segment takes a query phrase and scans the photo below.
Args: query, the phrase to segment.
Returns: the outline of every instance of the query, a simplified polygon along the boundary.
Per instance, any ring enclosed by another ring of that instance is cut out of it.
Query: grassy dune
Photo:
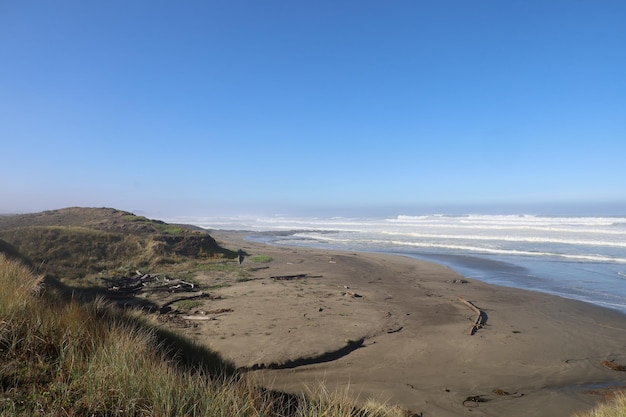
[[[364,417],[405,415],[399,410],[382,405],[372,404],[358,409],[346,399],[329,394],[322,389],[308,396],[296,396],[267,391],[251,385],[217,355],[167,332],[155,328],[140,315],[114,309],[102,300],[86,303],[64,298],[48,283],[37,277],[20,260],[10,259],[0,252],[0,416],[294,416],[359,416]]]
[[[110,276],[116,273],[125,274],[138,268],[158,268],[163,270],[169,266],[200,259],[233,259],[237,256],[236,252],[220,247],[206,231],[169,224],[110,208],[84,208],[75,207],[38,213],[9,216],[0,216],[0,239],[6,241],[4,251],[18,252],[30,261],[41,272],[65,280],[97,276],[101,271]]]

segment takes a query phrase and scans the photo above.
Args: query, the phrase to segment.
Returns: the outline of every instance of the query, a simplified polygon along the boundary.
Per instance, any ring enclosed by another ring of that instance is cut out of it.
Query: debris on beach
[[[524,396],[524,394],[523,393],[519,394],[516,392],[509,392],[499,388],[496,388],[492,390],[493,393],[500,396],[513,396],[516,398],[518,398]]]
[[[219,316],[232,310],[219,309],[214,311],[200,312],[196,314],[185,314],[172,306],[179,302],[203,299],[219,300],[223,297],[204,291],[193,283],[163,275],[151,274],[146,274],[138,270],[133,276],[112,278],[105,277],[101,279],[108,284],[107,290],[109,298],[113,299],[119,306],[142,306],[145,310],[159,313],[159,321],[173,324],[179,327],[192,327],[191,321],[202,320],[212,320]],[[158,295],[158,302],[153,296]]]
[[[149,274],[144,274],[136,270],[136,275],[131,277],[111,278],[102,277],[101,279],[109,284],[108,291],[112,293],[117,293],[125,295],[131,295],[140,292],[157,292],[161,291],[170,292],[185,292],[195,290],[195,284],[184,281],[180,279],[173,279],[169,277]]]
[[[473,323],[469,333],[471,335],[475,335],[476,331],[483,328],[485,323],[486,314],[475,306],[475,305],[461,297],[462,296],[457,296],[457,299],[468,307],[474,312],[476,313],[476,318]]]
[[[362,298],[362,295],[359,294],[355,292],[351,291],[347,291],[343,293],[343,296],[346,296],[354,298]]]
[[[316,275],[314,276],[304,273],[303,274],[285,275],[276,276],[272,276],[270,277],[271,279],[280,281],[281,280],[287,280],[285,281],[293,280],[309,278],[321,278],[324,276],[320,275]]]
[[[399,332],[405,327],[401,326],[396,326],[398,327],[388,328],[386,331],[386,333],[390,334]]]
[[[482,395],[475,395],[473,396],[469,396],[462,402],[463,406],[471,408],[479,407],[479,403],[481,403],[489,401],[490,400],[486,398]]]
[[[608,369],[616,371],[626,371],[626,366],[617,363],[616,364],[614,360],[608,361],[609,360],[605,360],[601,362],[601,365]]]

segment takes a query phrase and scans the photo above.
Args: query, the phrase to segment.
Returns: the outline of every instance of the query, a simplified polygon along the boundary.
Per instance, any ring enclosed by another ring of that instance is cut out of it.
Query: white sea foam
[[[316,229],[323,228],[335,230],[348,230],[359,231],[386,230],[392,227],[409,228],[413,227],[491,230],[537,230],[548,233],[557,232],[612,234],[626,236],[626,218],[606,217],[562,217],[516,216],[473,215],[469,216],[445,216],[441,215],[415,216],[402,215],[392,218],[348,218],[344,217],[322,218],[264,217],[250,217],[240,216],[213,218],[207,217],[183,217],[167,220],[179,223],[189,223],[211,228],[220,228],[227,226],[231,228],[261,230]]]
[[[530,215],[487,215],[477,214],[458,216],[440,215],[405,215],[383,218],[316,217],[298,218],[280,216],[262,217],[241,216],[167,219],[168,222],[193,224],[210,229],[246,230],[265,233],[261,239],[279,244],[313,246],[338,249],[396,252],[443,262],[469,276],[476,276],[485,281],[537,290],[583,300],[618,309],[626,313],[626,288],[623,284],[626,274],[623,269],[626,262],[626,217],[553,217]],[[498,261],[497,265],[513,265],[515,269],[497,269],[482,267],[490,264],[482,262],[466,263],[467,258]]]
[[[460,239],[478,241],[498,241],[515,242],[538,243],[551,243],[575,245],[617,247],[626,248],[626,241],[614,241],[582,239],[568,239],[549,236],[528,236],[498,235],[458,234],[454,235],[450,234],[421,233],[409,232],[396,232],[386,231],[381,233],[386,235],[395,236],[403,236],[407,238],[432,239]]]
[[[303,241],[310,240],[314,240],[322,243],[347,245],[351,243],[365,248],[374,249],[378,247],[389,247],[389,245],[393,245],[399,248],[406,247],[433,249],[443,249],[447,251],[453,251],[480,254],[492,254],[514,256],[526,256],[541,257],[562,258],[575,261],[588,262],[598,262],[626,264],[626,258],[605,256],[594,254],[574,254],[538,251],[530,251],[511,249],[504,249],[491,247],[470,245],[439,243],[430,240],[422,241],[414,241],[387,239],[354,239],[326,234],[306,233],[296,233],[292,236],[299,238]],[[290,242],[286,240],[282,242]]]

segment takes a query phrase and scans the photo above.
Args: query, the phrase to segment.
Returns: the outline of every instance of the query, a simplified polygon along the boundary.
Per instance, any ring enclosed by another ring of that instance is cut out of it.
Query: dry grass
[[[177,336],[152,327],[139,313],[123,313],[101,299],[88,303],[64,299],[49,286],[43,287],[41,278],[36,277],[27,266],[0,253],[0,416],[95,416],[172,417],[176,416],[307,417],[319,416],[336,417],[388,417],[405,415],[399,410],[380,405],[357,408],[346,397],[333,395],[323,390],[307,396],[296,396],[268,391],[251,385],[218,356]]]
[[[99,277],[102,273],[110,276],[118,273],[127,275],[137,269],[155,269],[176,271],[187,268],[186,264],[194,263],[199,261],[208,262],[236,256],[233,252],[216,245],[210,236],[198,233],[178,236],[153,234],[153,235],[112,232],[77,226],[31,226],[0,230],[0,239],[5,240],[4,245],[16,249],[34,264],[40,272],[60,278],[67,282],[72,281],[76,284],[81,279]]]
[[[0,231],[0,237],[17,247],[21,253],[28,257],[39,270],[48,274],[69,279],[81,278],[87,275],[109,269],[116,269],[127,265],[139,268],[147,264],[156,254],[149,250],[145,238],[133,235],[126,235],[79,227],[33,226]]]
[[[608,401],[599,405],[595,408],[590,411],[582,413],[576,413],[573,417],[626,417],[626,392],[621,393],[616,395],[615,397]]]

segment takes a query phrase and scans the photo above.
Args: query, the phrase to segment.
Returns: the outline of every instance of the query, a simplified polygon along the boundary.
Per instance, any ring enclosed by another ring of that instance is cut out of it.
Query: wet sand
[[[211,231],[211,236],[228,248],[242,248],[248,255],[269,255],[273,261],[266,263],[252,263],[246,258],[242,265],[253,274],[229,287],[216,290],[224,298],[211,305],[225,311],[212,319],[199,322],[194,330],[195,337],[233,362],[256,381],[272,388],[293,392],[314,391],[322,384],[330,391],[347,392],[361,402],[371,398],[398,405],[418,415],[446,417],[451,416],[564,416],[593,407],[608,390],[626,386],[626,372],[608,370],[600,363],[608,359],[626,365],[626,315],[580,302],[534,292],[496,286],[466,279],[444,266],[399,256],[272,246],[245,241],[246,232]],[[481,314],[478,326],[471,331],[477,315],[470,305],[477,307]]]

